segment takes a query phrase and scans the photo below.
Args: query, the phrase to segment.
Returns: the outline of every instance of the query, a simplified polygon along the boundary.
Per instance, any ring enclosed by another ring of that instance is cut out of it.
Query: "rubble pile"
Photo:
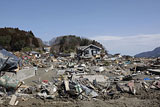
[[[118,95],[122,95],[125,93],[136,97],[136,96],[140,95],[140,90],[144,90],[147,94],[150,90],[160,91],[160,60],[158,59],[151,59],[128,57],[117,57],[113,56],[109,58],[110,57],[103,57],[99,58],[93,57],[89,59],[80,59],[68,57],[59,57],[55,58],[54,56],[45,55],[39,58],[35,58],[34,56],[30,56],[21,52],[17,53],[16,52],[14,57],[9,54],[7,58],[3,56],[7,54],[0,54],[1,61],[0,64],[0,71],[11,71],[21,67],[21,69],[28,67],[33,67],[33,66],[37,67],[36,72],[38,73],[38,68],[45,68],[43,73],[47,73],[52,71],[57,73],[50,81],[46,79],[47,80],[41,80],[33,81],[34,85],[28,85],[22,81],[15,80],[11,77],[1,73],[0,82],[0,94],[2,102],[6,99],[10,99],[9,104],[12,105],[18,105],[20,99],[39,98],[44,100],[47,99],[53,99],[51,100],[62,99],[85,100],[100,99],[104,100],[109,97],[111,99]]]

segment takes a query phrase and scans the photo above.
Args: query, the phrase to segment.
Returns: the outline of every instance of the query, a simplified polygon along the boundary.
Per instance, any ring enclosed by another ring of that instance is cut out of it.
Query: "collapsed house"
[[[0,52],[0,71],[16,71],[14,70],[22,66],[22,64],[21,59],[20,59],[11,53],[5,50],[6,49],[1,49]]]

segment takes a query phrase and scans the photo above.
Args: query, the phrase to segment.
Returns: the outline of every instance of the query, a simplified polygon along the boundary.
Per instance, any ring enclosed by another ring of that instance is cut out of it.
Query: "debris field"
[[[7,51],[3,49],[4,50],[0,50],[0,69],[1,73],[0,82],[0,106],[13,106],[26,107],[31,106],[48,107],[52,106],[61,107],[61,106],[82,107],[86,106],[91,107],[95,106],[98,107],[127,107],[151,107],[149,106],[156,107],[160,106],[160,58],[137,58],[125,56],[98,56],[81,58],[66,56],[62,57],[62,56],[55,57],[48,54],[45,54],[38,58],[34,57],[22,52],[18,52],[12,53]]]

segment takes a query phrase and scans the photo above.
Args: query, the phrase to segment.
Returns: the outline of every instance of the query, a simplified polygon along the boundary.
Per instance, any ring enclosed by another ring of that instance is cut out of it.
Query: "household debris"
[[[22,66],[22,64],[21,59],[20,59],[10,52],[6,51],[5,49],[1,49],[0,52],[0,71],[15,71],[16,73],[17,69],[20,69],[18,68]]]
[[[160,78],[159,73],[154,74],[153,72],[157,72],[159,68],[160,63],[158,63],[156,59],[136,58],[117,55],[109,57],[102,57],[94,55],[87,59],[87,55],[81,59],[74,57],[67,56],[63,57],[62,55],[57,57],[51,56],[47,54],[43,54],[39,57],[35,57],[26,53],[18,52],[14,55],[9,52],[5,50],[0,50],[0,57],[1,58],[0,65],[1,71],[0,84],[0,97],[3,98],[10,99],[9,105],[18,105],[21,100],[16,99],[22,99],[22,101],[31,98],[39,98],[43,100],[48,99],[54,100],[58,98],[61,99],[73,99],[86,100],[99,99],[99,100],[103,99],[112,98],[117,95],[123,96],[123,93],[129,94],[136,97],[140,90],[144,90],[148,92],[152,90],[156,91],[160,89]],[[18,76],[17,80],[11,75],[6,75],[11,71],[15,71],[16,68],[23,69],[29,69],[34,68],[33,72],[35,72],[35,76],[40,78],[34,82],[34,85],[28,85],[23,82],[17,74],[13,74]],[[52,74],[52,80],[47,79],[41,81],[40,76],[41,76],[38,71],[40,69],[44,69],[43,76],[46,73],[56,72],[54,76]],[[91,48],[93,46],[90,46],[80,50],[86,51],[87,48]],[[97,51],[99,52],[99,48]]]

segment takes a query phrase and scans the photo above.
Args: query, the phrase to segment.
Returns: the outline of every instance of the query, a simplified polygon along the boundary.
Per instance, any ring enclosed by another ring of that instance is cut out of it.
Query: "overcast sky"
[[[55,37],[63,35],[67,35],[71,34],[96,40],[102,43],[110,53],[119,53],[133,55],[137,53],[145,51],[152,50],[156,47],[160,46],[160,0],[0,0],[0,27],[17,27],[24,30],[32,30],[35,35],[43,40],[49,40]]]

